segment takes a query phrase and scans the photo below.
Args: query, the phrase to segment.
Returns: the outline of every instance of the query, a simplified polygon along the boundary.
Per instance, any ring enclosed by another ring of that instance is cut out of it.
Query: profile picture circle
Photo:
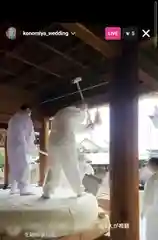
[[[6,30],[6,36],[9,37],[7,38],[12,40],[16,39],[16,29],[13,27],[9,27],[11,28],[8,28],[7,32]]]

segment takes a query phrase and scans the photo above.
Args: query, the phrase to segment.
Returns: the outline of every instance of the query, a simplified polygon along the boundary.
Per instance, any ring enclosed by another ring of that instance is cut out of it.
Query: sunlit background
[[[154,150],[158,150],[158,131],[153,124],[149,116],[153,115],[155,106],[158,106],[158,95],[154,95],[152,96],[144,97],[139,99],[138,116],[138,131],[139,153],[139,158],[142,159],[148,158],[149,152],[150,151]],[[103,154],[100,153],[100,161],[98,158],[99,155],[97,155],[97,160],[95,161],[108,162],[109,160],[109,146],[110,138],[109,134],[110,126],[110,110],[108,105],[106,105],[98,108],[101,117],[102,123],[101,125],[96,126],[94,130],[89,132],[86,132],[77,136],[77,141],[79,142],[86,138],[86,139],[90,139],[93,142],[99,146],[107,149],[106,160],[105,157],[105,153]],[[93,121],[95,113],[96,112],[96,108],[94,108],[89,110]]]

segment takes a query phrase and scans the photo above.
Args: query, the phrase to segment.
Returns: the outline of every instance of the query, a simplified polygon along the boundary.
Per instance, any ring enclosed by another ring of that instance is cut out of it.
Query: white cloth
[[[143,201],[143,204],[141,216],[145,221],[145,226],[144,228],[146,232],[145,234],[146,238],[146,240],[157,240],[158,238],[158,173],[154,173],[147,182],[145,186]]]
[[[37,153],[37,149],[34,143],[35,139],[35,134],[32,120],[31,119],[28,114],[19,112],[14,115],[10,120],[8,124],[7,139],[8,162],[9,164],[10,174],[11,180],[15,187],[15,181],[17,182],[19,190],[20,189],[26,188],[26,187],[29,183],[30,171],[30,167],[31,155]]]
[[[56,113],[54,120],[52,124],[52,128],[49,139],[48,156],[48,173],[45,184],[43,190],[45,196],[50,196],[59,185],[62,170],[63,171],[71,187],[76,194],[83,192],[82,177],[80,173],[79,160],[76,139],[75,134],[85,130],[87,128],[82,124],[85,118],[85,111],[81,111],[79,108],[73,107],[68,107]]]

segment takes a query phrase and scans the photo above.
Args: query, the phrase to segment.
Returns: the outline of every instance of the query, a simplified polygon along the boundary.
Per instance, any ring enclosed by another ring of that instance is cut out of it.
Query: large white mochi
[[[78,198],[72,195],[72,192],[65,191],[65,194],[62,188],[62,198],[60,193],[56,193],[51,199],[45,200],[41,198],[41,189],[36,187],[36,195],[30,196],[9,195],[9,192],[6,190],[0,190],[0,232],[6,231],[9,235],[14,236],[18,235],[21,232],[25,232],[26,237],[56,237],[68,235],[84,231],[90,228],[94,223],[97,219],[98,215],[98,206],[97,202],[96,197],[90,194],[86,194]]]

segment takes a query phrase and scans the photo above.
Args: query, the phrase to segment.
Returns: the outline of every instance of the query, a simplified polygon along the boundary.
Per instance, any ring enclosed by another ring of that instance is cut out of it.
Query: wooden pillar
[[[40,149],[43,151],[47,152],[48,148],[47,150],[48,144],[49,128],[49,120],[47,119],[43,119],[42,124],[42,126],[40,132]],[[40,154],[39,172],[40,176],[39,177],[39,185],[42,186],[44,182],[46,170],[47,162],[47,156],[46,156],[42,154]]]
[[[137,44],[132,42],[124,42],[122,45],[122,55],[115,61],[114,77],[111,83],[110,113],[110,185],[110,189],[111,225],[112,223],[111,232],[111,240],[139,240],[139,192],[138,188],[139,184],[138,171],[138,100],[137,96],[138,84],[138,77]]]
[[[8,161],[7,146],[7,136],[5,139],[4,149],[5,147],[5,156],[4,171],[4,189],[8,187],[9,183],[9,166]]]

